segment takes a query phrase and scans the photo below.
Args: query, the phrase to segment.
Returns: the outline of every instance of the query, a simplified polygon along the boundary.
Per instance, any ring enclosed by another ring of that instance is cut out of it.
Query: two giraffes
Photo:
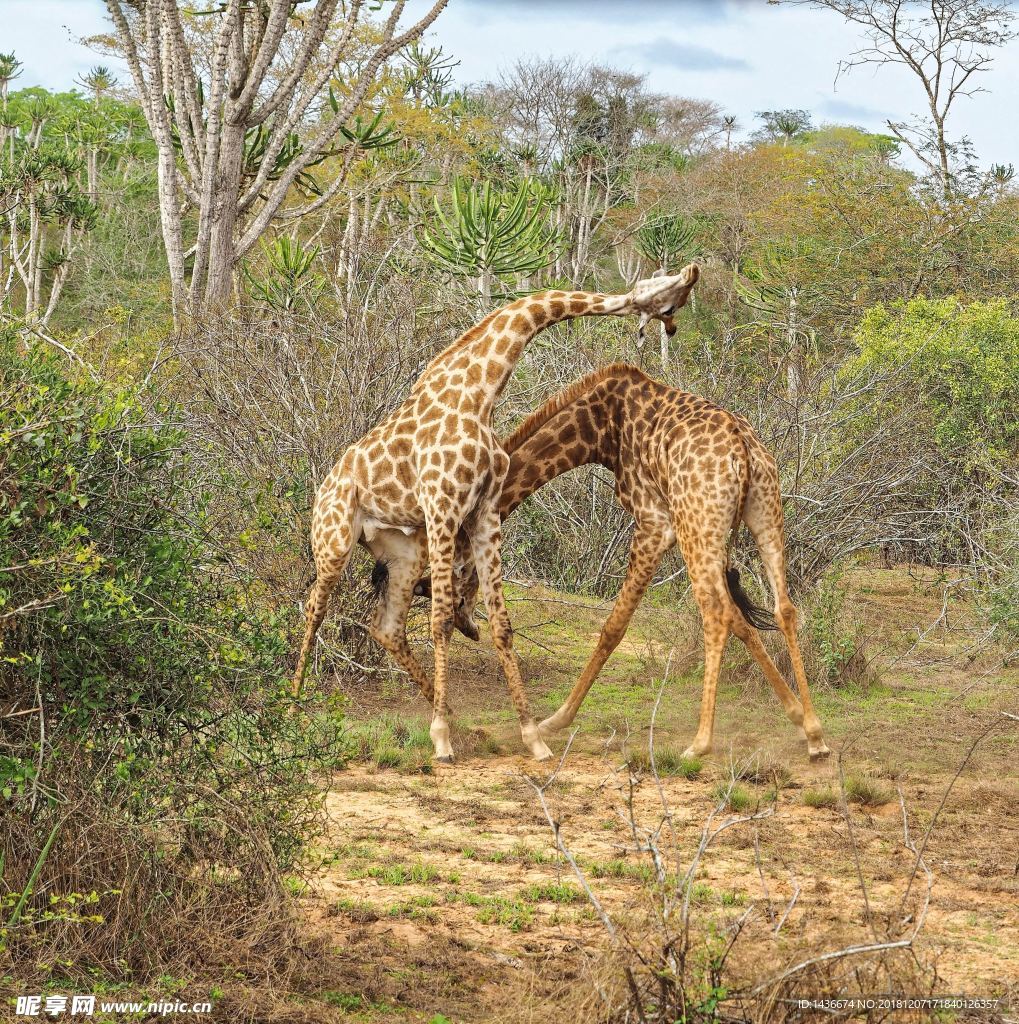
[[[812,759],[829,753],[811,699],[796,638],[797,615],[786,588],[782,505],[775,462],[745,421],[700,398],[653,381],[634,368],[612,365],[584,378],[532,414],[504,444],[490,426],[493,409],[519,359],[534,336],[550,324],[577,317],[639,315],[642,327],[654,318],[672,335],[674,314],[686,302],[700,275],[695,263],[676,274],[639,281],[627,295],[547,291],[524,297],[490,314],[431,361],[400,408],[346,451],[318,489],[310,531],[317,573],[306,607],[306,631],[294,679],[295,694],[300,688],[314,636],[326,613],[329,595],[360,542],[384,569],[385,580],[369,631],[416,683],[434,710],[430,730],[438,762],[453,761],[446,693],[449,639],[456,624],[470,633],[470,608],[480,588],[494,642],[520,722],[522,741],[538,761],[551,756],[544,737],[570,723],[604,662],[617,645],[663,554],[678,541],[702,616],[705,647],[704,691],[699,728],[689,752],[701,755],[711,750],[716,687],[723,649],[731,631],[745,643],[776,692],[789,718],[804,732]],[[538,727],[530,713],[503,594],[501,562],[501,522],[524,498],[561,472],[595,461],[615,472],[619,501],[637,520],[627,577],[587,668],[561,709]],[[729,564],[729,540],[742,520],[755,536],[775,598],[775,618],[787,642],[800,697],[791,691],[760,640],[761,613],[750,604]],[[434,678],[425,674],[406,641],[406,617],[426,564],[431,566],[431,632],[434,645]]]

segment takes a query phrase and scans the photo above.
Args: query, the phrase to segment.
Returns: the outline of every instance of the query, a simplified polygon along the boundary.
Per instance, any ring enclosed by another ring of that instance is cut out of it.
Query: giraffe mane
[[[511,434],[501,440],[501,446],[510,455],[529,440],[533,435],[558,414],[592,390],[607,378],[615,376],[628,376],[632,378],[646,378],[646,374],[638,368],[629,364],[617,362],[599,368],[581,378],[554,396],[524,419]]]
[[[449,345],[432,358],[421,373],[412,390],[419,389],[430,372],[436,368],[448,358],[466,347],[478,339],[487,331],[495,317],[509,307],[504,306],[489,313],[479,322],[464,332]]]

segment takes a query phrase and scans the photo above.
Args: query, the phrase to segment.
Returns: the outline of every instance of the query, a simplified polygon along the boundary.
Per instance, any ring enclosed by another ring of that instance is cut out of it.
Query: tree
[[[432,230],[425,228],[419,240],[421,247],[430,259],[449,273],[474,279],[479,293],[486,305],[491,297],[493,284],[500,276],[529,274],[548,266],[554,259],[559,240],[558,232],[549,224],[548,190],[535,181],[523,179],[507,190],[495,189],[488,180],[478,189],[458,179],[452,185],[452,211],[448,217],[436,198],[434,203],[437,222]]]
[[[103,98],[117,86],[117,80],[110,69],[102,64],[93,67],[76,82],[92,94],[94,102],[97,107]]]
[[[756,112],[755,116],[763,122],[763,126],[756,135],[757,138],[772,141],[782,140],[783,145],[787,145],[790,140],[805,133],[811,129],[811,120],[807,111],[799,109],[784,109],[784,110]]]
[[[916,119],[912,122],[887,122],[890,132],[916,156],[936,180],[944,197],[952,190],[955,176],[953,167],[956,157],[967,152],[967,139],[952,143],[947,136],[946,123],[957,98],[984,91],[973,82],[974,76],[990,68],[993,51],[1014,37],[1014,9],[1009,0],[933,0],[928,4],[916,4],[906,0],[808,0],[813,6],[832,10],[850,22],[863,27],[869,43],[840,64],[839,72],[863,65],[900,65],[922,83],[930,120]]]
[[[0,103],[5,111],[7,107],[10,83],[21,75],[22,62],[17,60],[14,53],[0,54]]]
[[[723,118],[723,125],[726,141],[726,150],[731,150],[731,136],[737,125],[737,119],[735,115],[725,115]]]
[[[0,213],[4,219],[0,234],[0,308],[45,326],[52,317],[72,267],[72,260],[87,233],[95,227],[99,213],[96,201],[98,168],[102,159],[120,144],[114,141],[120,130],[119,104],[109,100],[99,112],[77,94],[51,94],[37,87],[12,94],[3,100],[3,122],[0,128]]]
[[[860,350],[858,364],[865,367],[896,368],[903,376],[903,389],[909,393],[917,417],[926,417],[933,439],[967,465],[1008,465],[1019,448],[1019,411],[1013,398],[1019,389],[1019,322],[1004,299],[962,304],[955,298],[931,299],[919,297],[907,302],[873,306],[861,320],[855,338]]]
[[[666,273],[674,270],[684,262],[684,257],[690,253],[695,237],[695,225],[687,218],[680,215],[667,215],[654,218],[640,227],[636,235],[636,248],[643,257],[655,265],[657,273]],[[665,325],[661,322],[660,355],[663,367],[669,367],[669,338]]]
[[[346,164],[371,141],[349,135],[349,122],[365,105],[386,61],[416,38],[434,21],[448,0],[436,0],[419,20],[402,32],[398,29],[406,0],[396,0],[381,27],[366,23],[364,0],[317,0],[309,11],[301,0],[227,0],[205,12],[193,13],[177,0],[107,0],[107,5],[157,148],[160,209],[175,315],[189,302],[196,308],[221,305],[230,297],[235,271],[295,190],[303,192],[309,207],[340,190],[343,169],[323,191],[309,172],[329,156],[343,153]],[[185,213],[192,208],[197,212],[197,234],[192,246],[185,248]],[[188,293],[185,265],[191,255],[194,261]],[[291,219],[300,215],[301,207],[287,212]]]
[[[621,202],[633,198],[631,189],[634,156],[645,143],[662,139],[659,156],[671,151],[680,159],[686,158],[669,144],[673,138],[691,143],[702,135],[715,107],[711,104],[675,101],[671,106],[645,90],[643,77],[601,66],[569,61],[531,59],[519,61],[483,92],[510,148],[527,155],[527,164],[556,185],[555,221],[564,241],[553,270],[556,277],[580,287],[600,255],[594,250],[598,232]],[[697,128],[690,127],[695,113]]]

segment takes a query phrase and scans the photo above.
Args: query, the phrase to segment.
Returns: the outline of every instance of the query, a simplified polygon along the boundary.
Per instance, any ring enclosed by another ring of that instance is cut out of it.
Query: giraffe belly
[[[373,516],[366,516],[362,519],[361,532],[365,542],[370,543],[380,531],[392,530],[401,532],[404,536],[411,536],[421,527],[410,525],[389,523]]]

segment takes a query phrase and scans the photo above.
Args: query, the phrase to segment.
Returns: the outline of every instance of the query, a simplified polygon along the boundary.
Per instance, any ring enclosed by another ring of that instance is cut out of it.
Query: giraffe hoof
[[[453,754],[440,756],[436,755],[433,760],[438,764],[447,765],[452,765],[455,759]]]
[[[539,723],[538,727],[539,733],[543,738],[549,738],[562,730],[567,723],[561,722],[559,714],[555,714]]]

